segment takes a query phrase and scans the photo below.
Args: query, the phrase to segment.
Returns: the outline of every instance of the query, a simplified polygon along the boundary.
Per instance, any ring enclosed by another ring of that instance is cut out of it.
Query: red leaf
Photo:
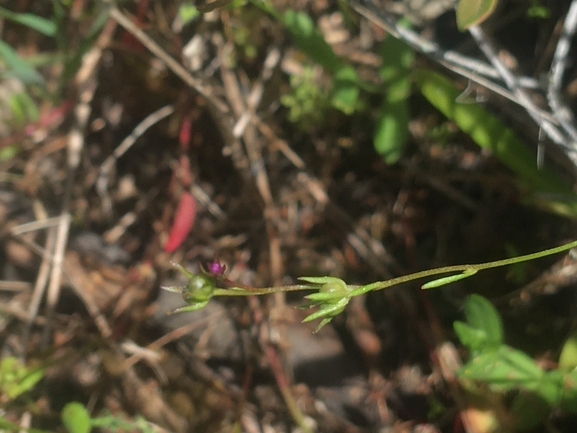
[[[181,244],[189,233],[193,225],[196,215],[196,202],[194,198],[190,193],[186,191],[182,193],[168,239],[164,247],[165,252],[170,253],[177,249]]]

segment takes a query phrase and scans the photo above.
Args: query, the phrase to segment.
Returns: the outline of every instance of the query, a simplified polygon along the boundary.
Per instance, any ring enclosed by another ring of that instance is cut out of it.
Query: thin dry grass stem
[[[194,89],[216,108],[223,113],[228,113],[228,106],[219,98],[214,94],[213,89],[206,85],[201,80],[194,77],[179,63],[164,50],[153,40],[140,29],[127,17],[119,10],[115,7],[112,7],[109,12],[110,16],[137,39],[152,53],[160,60],[176,75],[180,78],[188,85]]]
[[[10,231],[11,235],[18,237],[23,234],[28,232],[40,230],[57,226],[59,222],[59,217],[53,217],[51,218],[44,218],[34,221],[27,223],[21,224],[12,228]]]
[[[195,183],[193,183],[190,188],[190,192],[200,204],[201,204],[215,217],[220,220],[224,220],[226,217],[226,215],[222,209],[215,202],[211,200],[209,195],[199,186]]]
[[[561,95],[563,77],[569,62],[569,52],[572,40],[577,30],[577,0],[573,0],[568,11],[560,37],[556,47],[549,74],[549,85],[547,91],[548,102],[554,115],[560,122],[562,126],[573,141],[572,143],[574,150],[577,145],[577,130],[574,116],[570,109],[565,103]]]
[[[194,322],[176,329],[164,335],[160,338],[151,343],[145,348],[142,350],[153,351],[155,352],[164,346],[190,333],[204,325],[219,318],[222,314],[222,312],[218,312],[207,317],[194,321]],[[142,354],[146,352],[138,352],[128,358],[124,363],[126,368],[130,368],[143,358]]]
[[[356,11],[370,21],[393,35],[403,40],[422,53],[429,56],[445,67],[459,75],[464,77],[477,84],[518,104],[523,105],[522,101],[512,92],[494,83],[491,79],[502,79],[498,70],[485,63],[475,59],[469,58],[453,51],[446,51],[434,43],[421,37],[418,33],[398,25],[391,17],[385,16],[374,8],[362,5],[356,0],[351,0],[351,4]],[[540,83],[532,77],[517,77],[519,86],[523,88],[532,89],[540,87]],[[535,114],[556,125],[559,121],[548,112],[533,105],[531,108]]]
[[[52,251],[54,247],[56,236],[56,230],[54,226],[49,227],[44,249],[45,249],[46,253],[42,255],[42,258],[38,274],[36,280],[33,293],[28,308],[28,315],[26,323],[23,330],[21,346],[22,350],[21,355],[24,355],[27,347],[31,332],[32,326],[37,315],[42,298],[43,298],[47,283],[52,262],[52,257],[49,251]]]
[[[463,71],[468,71],[467,77],[475,81],[479,75],[494,79],[500,79],[502,78],[497,69],[486,63],[473,58],[468,57],[456,52],[442,49],[439,45],[423,37],[414,31],[407,27],[402,26],[394,17],[378,10],[373,2],[369,0],[349,0],[350,4],[358,13],[385,30],[397,38],[401,39],[410,45],[418,51],[436,60],[448,68],[462,75],[458,70]],[[531,77],[519,77],[519,85],[526,88],[534,88],[539,87],[538,81]],[[506,92],[506,88],[501,90]]]
[[[96,189],[102,200],[103,211],[109,216],[112,211],[112,203],[108,194],[108,186],[112,170],[117,160],[127,152],[132,146],[148,129],[173,113],[175,108],[171,105],[167,105],[152,113],[136,126],[132,132],[128,135],[105,161],[101,165],[96,182]]]
[[[42,336],[41,345],[47,347],[51,331],[51,323],[54,316],[55,307],[60,295],[63,263],[70,227],[71,217],[69,208],[76,174],[84,144],[84,133],[91,111],[91,104],[97,85],[96,70],[102,56],[103,50],[108,44],[114,32],[116,26],[113,21],[109,21],[104,27],[95,44],[83,57],[81,66],[76,75],[74,80],[79,96],[79,102],[74,111],[74,124],[68,136],[68,152],[66,181],[61,208],[61,212],[57,229],[53,257],[53,261],[47,295],[46,314],[46,325]]]
[[[519,84],[519,79],[505,64],[499,57],[493,44],[479,26],[473,26],[469,28],[470,35],[472,35],[478,46],[499,72],[507,86],[515,95],[519,100],[521,105],[551,140],[562,148],[572,160],[577,165],[577,154],[569,145],[569,141],[559,129],[552,123],[537,114],[538,108],[529,95]]]
[[[32,287],[30,283],[23,281],[16,281],[0,280],[0,291],[15,292],[24,292],[30,290]]]

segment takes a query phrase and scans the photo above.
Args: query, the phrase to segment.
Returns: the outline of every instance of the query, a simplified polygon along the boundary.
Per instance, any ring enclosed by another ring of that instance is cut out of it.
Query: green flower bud
[[[183,299],[189,304],[204,302],[210,300],[214,293],[215,288],[215,279],[208,276],[200,274],[195,274],[190,277],[188,282],[182,293]]]

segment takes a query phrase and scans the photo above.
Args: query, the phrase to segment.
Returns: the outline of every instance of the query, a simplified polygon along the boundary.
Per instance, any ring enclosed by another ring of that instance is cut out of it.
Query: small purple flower
[[[212,261],[208,262],[204,267],[203,265],[203,270],[208,274],[212,275],[216,277],[221,277],[223,276],[226,269],[226,265],[219,262],[217,258],[215,257]]]

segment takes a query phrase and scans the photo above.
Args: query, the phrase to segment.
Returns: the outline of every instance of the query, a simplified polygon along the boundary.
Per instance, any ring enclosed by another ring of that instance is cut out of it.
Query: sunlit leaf
[[[463,31],[474,25],[480,24],[493,12],[497,4],[497,0],[460,0],[457,5],[456,11],[457,23],[459,30]]]
[[[64,407],[61,415],[62,421],[69,433],[89,433],[91,429],[91,418],[84,405],[77,402],[70,402]]]
[[[573,333],[567,340],[563,346],[560,356],[559,361],[559,368],[574,369],[577,365],[577,333]]]

